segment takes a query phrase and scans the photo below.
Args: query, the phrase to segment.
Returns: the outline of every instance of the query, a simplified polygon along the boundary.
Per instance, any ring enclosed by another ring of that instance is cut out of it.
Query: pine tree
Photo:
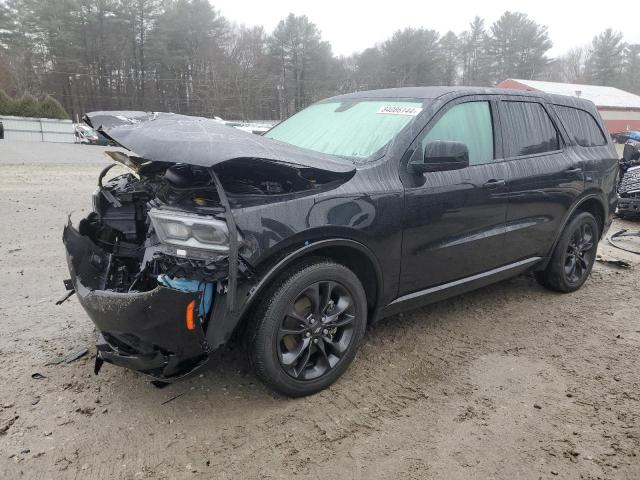
[[[597,85],[610,86],[616,86],[620,84],[622,73],[624,54],[626,46],[624,42],[622,33],[608,29],[593,38],[589,61],[586,68],[586,76],[589,83]]]
[[[320,97],[314,90],[326,90],[326,84],[323,82],[332,66],[332,57],[330,44],[322,40],[320,30],[305,16],[296,16],[290,13],[287,18],[280,21],[269,40],[269,53],[273,57],[274,73],[278,79],[277,90],[280,100],[280,116],[284,118],[301,109]]]
[[[37,99],[33,96],[29,94],[24,94],[20,99],[13,101],[12,115],[23,117],[38,117],[39,113],[39,107]]]
[[[56,99],[49,95],[48,95],[38,103],[38,116],[42,118],[59,119],[68,119],[69,117],[67,113],[64,109],[62,105]]]
[[[13,109],[13,100],[6,94],[4,90],[0,89],[0,115],[12,115]]]
[[[493,83],[509,78],[534,79],[543,71],[549,61],[545,53],[553,46],[548,36],[547,27],[537,24],[526,15],[518,12],[514,13],[507,11],[492,25],[488,41],[488,46],[493,62]]]
[[[622,85],[626,90],[640,95],[640,44],[633,44],[627,46],[624,57],[623,74],[623,80]]]
[[[484,25],[484,20],[477,15],[469,25],[469,29],[460,35],[460,53],[462,61],[462,85],[488,85],[490,74],[490,63],[487,55],[486,40],[487,36]]]
[[[436,31],[422,28],[417,29],[407,28],[395,32],[391,38],[382,44],[383,61],[384,69],[387,77],[385,84],[396,87],[409,86],[437,85],[442,83],[444,60],[439,44],[439,35]]]
[[[443,59],[444,70],[443,73],[443,85],[455,85],[458,77],[458,63],[460,47],[460,43],[458,38],[454,32],[448,31],[440,40],[440,46]]]

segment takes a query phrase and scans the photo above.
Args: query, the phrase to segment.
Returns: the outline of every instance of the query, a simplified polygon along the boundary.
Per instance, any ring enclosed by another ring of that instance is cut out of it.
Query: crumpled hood
[[[95,129],[103,133],[120,145],[141,157],[151,161],[184,163],[206,167],[211,167],[219,163],[240,158],[256,158],[320,169],[337,173],[347,173],[355,170],[354,164],[347,160],[315,152],[233,128],[213,119],[158,112],[122,111],[102,111],[85,114],[84,121]]]

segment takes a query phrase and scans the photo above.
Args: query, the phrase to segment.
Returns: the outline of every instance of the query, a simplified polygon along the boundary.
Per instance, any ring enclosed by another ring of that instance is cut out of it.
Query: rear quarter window
[[[569,134],[579,146],[588,147],[601,146],[606,145],[607,141],[605,136],[594,117],[589,113],[583,110],[566,106],[556,105],[554,106]]]

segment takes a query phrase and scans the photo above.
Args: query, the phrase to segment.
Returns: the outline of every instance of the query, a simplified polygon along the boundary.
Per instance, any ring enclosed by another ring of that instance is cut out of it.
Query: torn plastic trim
[[[184,278],[172,278],[165,274],[160,274],[157,278],[158,283],[169,288],[172,288],[184,292],[198,292],[200,295],[200,299],[198,313],[201,319],[202,320],[207,318],[211,310],[213,302],[215,287],[215,282],[208,282]]]
[[[115,162],[123,166],[139,179],[141,176],[145,176],[152,173],[165,170],[177,162],[159,162],[150,160],[120,151],[111,150],[103,152]]]
[[[229,231],[229,242],[228,263],[229,267],[228,288],[228,299],[227,303],[229,312],[234,312],[236,305],[235,301],[237,285],[238,259],[239,250],[238,237],[240,233],[234,218],[232,209],[225,191],[220,180],[214,170],[210,167],[209,172],[215,184],[221,203],[225,210],[225,215],[227,222],[227,227]]]
[[[105,135],[124,148],[133,152],[139,157],[156,162],[184,163],[206,167],[211,167],[222,162],[242,158],[256,158],[323,170],[338,173],[347,173],[355,171],[355,164],[346,159],[308,150],[230,127],[212,119],[159,112],[155,113],[116,111],[118,112],[92,112],[85,115],[84,120],[91,126]]]
[[[201,302],[206,291],[182,291],[176,288],[169,288],[160,284],[148,291],[123,293],[99,289],[101,281],[98,267],[92,266],[95,256],[101,254],[101,249],[93,244],[89,238],[82,235],[68,224],[64,229],[63,238],[67,253],[67,262],[78,300],[104,339],[104,345],[98,344],[98,355],[105,361],[128,367],[159,379],[167,379],[182,375],[204,362],[211,350],[207,342],[203,324],[205,320],[211,321],[211,311],[207,319],[200,319],[195,330],[186,330],[184,319],[187,306],[192,302]],[[214,307],[217,299],[212,300]]]

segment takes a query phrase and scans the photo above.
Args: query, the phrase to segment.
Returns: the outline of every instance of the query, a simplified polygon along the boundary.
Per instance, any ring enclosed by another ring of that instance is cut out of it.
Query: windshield
[[[397,133],[418,115],[422,109],[422,101],[356,100],[337,102],[323,102],[312,105],[279,124],[264,134],[265,137],[274,139],[300,147],[327,154],[361,159],[370,157],[391,141]]]

